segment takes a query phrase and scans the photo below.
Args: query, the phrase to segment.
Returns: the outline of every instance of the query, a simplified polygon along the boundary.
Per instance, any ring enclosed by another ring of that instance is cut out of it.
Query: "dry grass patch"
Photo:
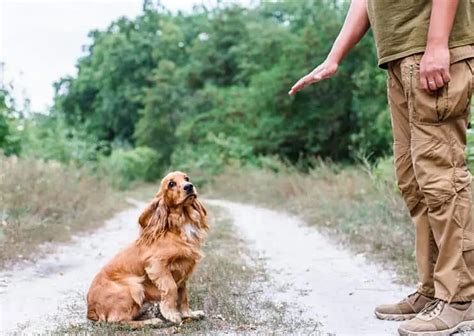
[[[88,171],[71,166],[65,166],[55,162],[46,162],[30,159],[19,159],[15,157],[7,157],[0,156],[0,268],[10,262],[30,257],[41,243],[67,241],[73,232],[95,228],[104,220],[112,215],[115,211],[123,206],[109,185],[90,175]]]

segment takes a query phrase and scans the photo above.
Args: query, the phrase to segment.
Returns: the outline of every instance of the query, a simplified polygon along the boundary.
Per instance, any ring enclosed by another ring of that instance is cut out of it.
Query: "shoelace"
[[[428,317],[431,318],[437,315],[437,309],[439,306],[441,311],[444,305],[444,301],[443,301],[439,299],[436,299],[431,302],[427,304],[426,305],[420,312],[420,315],[423,315]]]
[[[407,303],[413,304],[417,302],[417,301],[421,295],[420,293],[416,292],[410,294],[400,302],[409,302]],[[413,301],[414,302],[410,302],[410,300],[414,297],[415,297]]]

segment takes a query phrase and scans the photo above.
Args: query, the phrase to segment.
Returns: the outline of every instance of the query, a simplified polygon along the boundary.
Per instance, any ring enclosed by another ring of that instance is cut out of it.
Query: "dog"
[[[120,252],[95,276],[87,295],[87,318],[93,321],[119,323],[124,323],[136,328],[146,325],[163,323],[162,319],[154,318],[143,320],[137,320],[151,304],[158,302],[162,316],[171,322],[179,323],[184,319],[202,318],[204,313],[200,311],[193,312],[189,308],[187,289],[187,281],[202,257],[201,247],[208,232],[207,211],[197,197],[197,191],[186,174],[182,172],[172,172],[163,178],[160,189],[153,199],[140,216],[138,221],[141,228],[139,236],[133,243]]]

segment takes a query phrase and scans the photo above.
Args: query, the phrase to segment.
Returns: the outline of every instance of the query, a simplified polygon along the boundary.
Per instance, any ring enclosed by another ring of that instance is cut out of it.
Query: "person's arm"
[[[308,74],[300,79],[289,91],[289,95],[293,95],[298,91],[309,85],[324,79],[332,77],[337,71],[338,66],[342,60],[347,54],[361,39],[370,27],[365,0],[352,0],[350,7],[343,26],[325,61]]]
[[[457,9],[459,0],[433,0],[426,48],[420,63],[420,84],[423,89],[434,91],[448,83],[450,79],[449,71],[450,61],[450,56],[448,44],[449,38],[453,24]]]

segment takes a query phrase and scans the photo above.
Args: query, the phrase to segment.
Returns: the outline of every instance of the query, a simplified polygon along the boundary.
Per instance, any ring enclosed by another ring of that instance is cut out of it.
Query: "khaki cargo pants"
[[[473,89],[473,73],[474,59],[470,58],[457,61],[450,66],[451,81],[447,86],[431,94],[421,89],[419,83],[419,66],[422,54],[416,54],[390,63],[388,67],[388,95],[394,138],[394,154],[397,180],[400,190],[416,227],[416,258],[420,283],[418,291],[427,296],[434,297],[450,302],[474,301],[474,228],[471,219],[471,175],[466,165],[464,154],[466,143],[466,134],[470,112],[470,101]]]

